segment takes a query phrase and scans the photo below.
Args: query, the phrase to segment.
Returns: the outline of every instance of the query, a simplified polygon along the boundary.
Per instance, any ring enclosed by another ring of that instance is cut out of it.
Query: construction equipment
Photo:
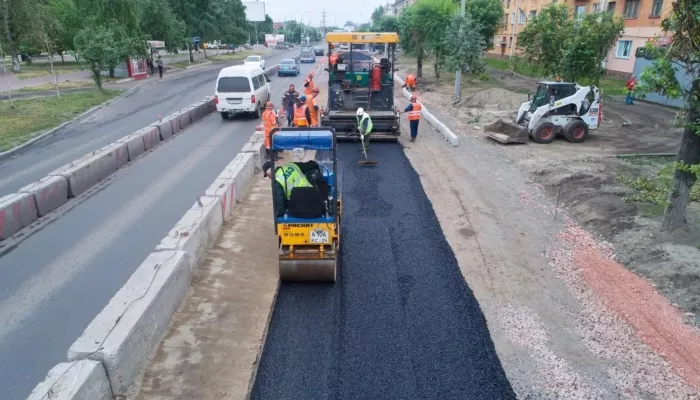
[[[369,160],[367,156],[367,151],[366,146],[364,140],[364,135],[360,135],[360,137],[362,144],[363,152],[365,159],[366,160],[362,160],[358,161],[359,164],[364,165],[375,165],[379,163],[377,161]]]
[[[374,126],[370,140],[375,141],[387,140],[396,142],[400,133],[400,115],[394,104],[394,71],[395,49],[399,40],[398,33],[342,32],[329,32],[326,37],[330,52],[334,52],[340,57],[335,65],[328,64],[329,80],[328,104],[326,113],[321,121],[322,126],[328,126],[336,130],[338,140],[359,140],[356,110],[361,107],[370,115]],[[371,52],[363,48],[366,44],[388,46],[386,56],[378,60],[373,57]],[[334,48],[337,43],[349,44],[347,50]]]
[[[282,281],[309,281],[336,282],[336,277],[340,244],[341,199],[337,180],[337,151],[336,134],[331,128],[284,128],[272,130],[272,150],[283,151],[316,150],[315,158],[322,171],[322,181],[314,188],[297,187],[293,188],[289,199],[288,206],[284,216],[276,218],[275,231],[278,237],[279,249],[279,273]],[[295,217],[297,204],[314,209],[322,209],[326,211],[322,217],[312,219]],[[276,156],[272,160],[272,171],[276,171],[275,162]],[[273,200],[274,212],[275,217],[277,208],[276,200]],[[275,179],[271,179],[274,194],[276,183]]]
[[[530,136],[536,143],[551,143],[559,132],[569,141],[575,143],[583,142],[588,135],[589,131],[597,129],[602,118],[602,102],[600,90],[594,86],[586,86],[582,87],[574,83],[554,82],[540,82],[537,86],[537,90],[533,99],[528,94],[528,102],[522,104],[519,110],[514,122],[499,120],[484,127],[487,136],[501,143],[527,143]]]

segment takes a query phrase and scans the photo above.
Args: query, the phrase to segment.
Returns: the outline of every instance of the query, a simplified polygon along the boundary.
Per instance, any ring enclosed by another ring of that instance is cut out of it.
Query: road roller
[[[338,186],[337,170],[338,172],[336,133],[332,128],[326,127],[318,128],[305,127],[275,129],[271,132],[272,164],[273,175],[281,168],[284,174],[288,157],[280,164],[276,154],[286,151],[294,153],[291,162],[300,161],[306,158],[314,151],[313,159],[318,165],[313,178],[308,181],[314,183],[312,187],[293,187],[287,199],[283,215],[279,216],[279,205],[274,186],[279,184],[276,179],[271,179],[275,222],[275,232],[278,237],[279,249],[279,271],[281,281],[335,282],[336,278],[340,244],[341,198]]]

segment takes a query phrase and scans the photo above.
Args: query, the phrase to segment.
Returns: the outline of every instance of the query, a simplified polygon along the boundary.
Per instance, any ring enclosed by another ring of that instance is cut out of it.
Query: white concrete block
[[[68,181],[62,176],[49,176],[41,179],[20,189],[18,193],[29,193],[33,196],[39,218],[45,215],[66,203],[68,196]]]
[[[137,132],[123,137],[116,142],[126,144],[128,155],[129,161],[132,161],[145,152],[144,142],[142,137]]]
[[[69,187],[69,197],[75,197],[84,192],[101,180],[109,176],[117,170],[117,149],[122,149],[119,154],[120,164],[123,160],[122,156],[126,151],[126,144],[119,144],[120,146],[114,147],[110,146],[94,152],[85,156],[50,173],[49,176],[62,176],[68,181]]]
[[[142,138],[144,145],[145,152],[153,148],[159,144],[161,140],[160,137],[159,132],[157,128],[152,126],[149,126],[137,132]]]
[[[87,360],[83,360],[73,363],[61,363],[52,368],[43,382],[39,383],[26,400],[112,400],[113,398],[105,371],[101,363],[97,361]],[[51,395],[46,394],[51,390]]]
[[[216,237],[223,223],[223,218],[221,202],[218,197],[211,197],[203,196],[190,208],[175,226],[161,242],[156,247],[156,251],[173,251],[180,250],[186,252],[190,260],[190,266],[192,270],[198,266],[199,262]]]
[[[243,193],[251,181],[254,171],[254,158],[252,153],[239,153],[226,167],[209,188],[205,192],[205,196],[212,197],[217,197],[221,200],[222,214],[224,221],[228,221],[233,217],[237,197],[242,194],[237,194],[239,190]]]
[[[20,230],[37,220],[38,214],[33,195],[29,193],[13,193],[0,198],[0,239],[6,239],[12,236]]]
[[[178,112],[177,114],[176,112],[177,117],[179,118],[180,130],[184,130],[187,127],[192,123],[191,116],[192,112],[190,107],[186,107]]]
[[[105,368],[115,396],[124,396],[127,390],[134,382],[141,370],[146,366],[150,356],[158,344],[166,330],[170,319],[185,296],[191,281],[191,270],[188,257],[184,252],[176,251],[152,252],[132,275],[129,279],[72,345],[68,351],[68,360],[73,361],[86,357],[92,360],[100,361]],[[117,326],[109,333],[117,320]],[[104,341],[102,345],[98,350],[98,344]]]
[[[266,159],[266,150],[264,144],[264,136],[256,133],[252,136],[250,141],[245,144],[242,148],[240,152],[243,153],[252,153],[254,156],[254,166],[256,171],[260,171],[262,166]],[[262,141],[259,140],[261,135],[263,137]]]

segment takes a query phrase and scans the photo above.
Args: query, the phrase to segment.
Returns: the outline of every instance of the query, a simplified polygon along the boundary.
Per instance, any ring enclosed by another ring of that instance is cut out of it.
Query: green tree
[[[568,18],[568,7],[564,4],[552,4],[541,10],[539,14],[525,26],[518,36],[517,46],[522,49],[526,60],[535,66],[538,70],[546,75],[562,75],[562,63],[571,38],[573,25]]]
[[[384,7],[380,5],[380,6],[376,7],[372,13],[371,18],[371,22],[374,26],[375,25],[386,15],[386,11]]]
[[[11,55],[14,73],[20,72],[20,65],[19,54],[21,43],[27,40],[31,33],[31,24],[32,6],[35,4],[30,0],[0,0],[0,16],[3,27],[2,44],[4,48],[9,48]]]
[[[677,0],[673,5],[673,13],[662,22],[662,29],[672,37],[672,44],[666,48],[649,43],[645,50],[653,61],[653,65],[642,72],[641,92],[657,92],[673,98],[683,98],[685,102],[684,110],[679,113],[679,119],[683,121],[683,132],[672,185],[669,193],[661,227],[661,231],[672,231],[687,226],[686,213],[691,189],[695,183],[700,172],[700,20],[700,3],[696,0]],[[690,85],[683,87],[676,77],[676,70],[684,71],[691,79]]]
[[[398,18],[394,16],[389,15],[385,15],[379,20],[374,29],[375,31],[380,32],[396,32],[398,33],[400,29],[399,22]]]
[[[562,74],[567,81],[574,82],[578,79],[585,77],[594,78],[597,85],[603,72],[602,63],[612,47],[622,35],[624,28],[624,21],[620,18],[614,16],[610,13],[587,14],[580,22],[572,21],[572,27],[570,31],[572,35],[561,62],[561,68]]]
[[[400,35],[402,46],[405,50],[417,56],[417,76],[422,78],[422,65],[425,52],[431,52],[434,56],[433,64],[436,77],[439,77],[441,64],[447,53],[444,37],[457,8],[451,0],[419,0],[418,2],[404,10],[399,18],[401,30]]]
[[[504,16],[503,2],[500,0],[470,0],[466,2],[466,16],[476,23],[479,28],[478,32],[482,39],[485,50],[493,48],[493,38],[502,23]]]
[[[446,69],[455,71],[467,69],[471,73],[476,74],[482,72],[485,66],[482,57],[483,50],[485,45],[483,37],[478,33],[482,31],[482,26],[473,20],[468,16],[465,17],[454,15],[450,24],[444,37],[444,47],[452,50],[446,54],[444,65]]]
[[[82,59],[86,61],[92,74],[93,79],[98,88],[102,89],[102,72],[114,69],[123,59],[122,54],[127,51],[130,46],[124,32],[118,32],[124,28],[119,27],[115,28],[102,25],[86,27],[77,34],[74,40],[78,52]]]
[[[140,28],[146,40],[159,40],[164,41],[167,51],[173,51],[179,49],[186,43],[186,24],[176,16],[170,4],[167,0],[141,0],[139,4],[140,8],[139,12]]]

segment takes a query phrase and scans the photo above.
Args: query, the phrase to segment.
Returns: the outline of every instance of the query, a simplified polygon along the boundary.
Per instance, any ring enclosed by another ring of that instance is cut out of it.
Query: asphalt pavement
[[[456,259],[442,232],[431,205],[416,174],[399,144],[378,144],[371,145],[369,157],[380,162],[377,166],[359,166],[357,162],[362,156],[358,144],[341,144],[339,151],[340,179],[342,187],[343,211],[341,255],[338,280],[335,284],[281,284],[251,399],[512,399],[516,398],[495,351],[484,315],[460,272]]]
[[[244,116],[225,122],[218,114],[212,114],[113,175],[107,185],[42,229],[27,238],[0,258],[0,386],[3,400],[24,399],[54,364],[65,361],[67,350],[146,257],[218,175],[247,141],[260,121]],[[2,163],[2,191],[12,191],[90,150],[100,147],[153,121],[158,114],[166,115],[213,93],[217,70],[188,75],[150,88],[144,88],[63,134],[46,141],[26,154]],[[272,77],[272,99],[277,105],[290,82],[300,86],[310,66],[302,64],[302,75],[295,77]],[[274,65],[283,55],[268,59],[268,65]]]

